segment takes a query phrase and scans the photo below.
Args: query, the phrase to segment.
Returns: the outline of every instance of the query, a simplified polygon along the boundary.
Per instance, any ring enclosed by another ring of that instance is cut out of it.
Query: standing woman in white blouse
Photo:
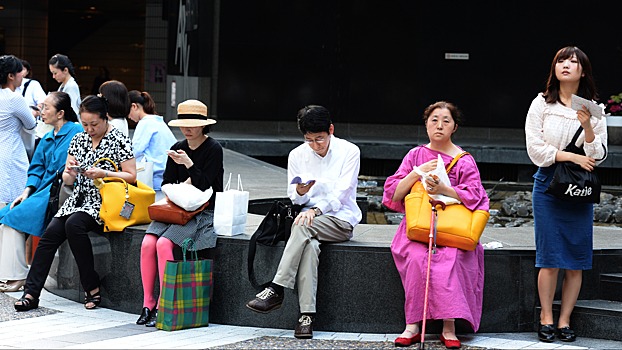
[[[571,109],[571,96],[574,94],[589,100],[594,100],[598,98],[592,74],[591,64],[586,54],[577,47],[568,46],[559,50],[552,61],[545,91],[539,94],[532,102],[527,115],[525,127],[527,151],[532,162],[539,167],[535,175],[532,195],[536,252],[536,267],[540,269],[538,275],[538,291],[541,307],[538,336],[541,341],[552,342],[557,337],[560,341],[571,342],[576,340],[576,334],[570,326],[570,317],[577,300],[582,285],[582,271],[592,269],[593,215],[593,204],[568,202],[545,192],[552,179],[557,163],[569,161],[590,172],[605,159],[607,152],[607,134],[605,118],[599,119],[590,115],[586,107],[578,111]],[[558,321],[555,327],[552,306],[557,285],[559,269],[565,269],[561,297],[561,307]],[[578,146],[583,148],[585,155],[563,151],[580,126],[584,128],[577,140]]]
[[[56,54],[49,59],[49,69],[53,77],[60,85],[57,91],[61,91],[69,94],[74,111],[79,117],[79,109],[81,101],[80,89],[75,79],[75,71],[72,63],[66,55]]]
[[[20,135],[21,129],[34,134],[36,126],[36,120],[23,97],[14,90],[21,85],[23,65],[19,59],[12,55],[5,55],[0,57],[0,144],[2,148],[0,155],[0,208],[5,206],[19,196],[26,184],[29,162],[24,143]]]

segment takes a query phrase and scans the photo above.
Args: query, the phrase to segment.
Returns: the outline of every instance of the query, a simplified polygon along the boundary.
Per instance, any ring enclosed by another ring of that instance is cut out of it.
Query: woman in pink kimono
[[[436,253],[432,255],[427,318],[444,321],[440,341],[448,348],[458,348],[462,345],[455,334],[455,319],[460,318],[469,322],[473,330],[478,331],[482,309],[484,274],[484,249],[479,243],[473,252],[450,247],[438,247]],[[413,148],[404,158],[398,170],[386,180],[384,188],[383,204],[394,211],[405,213],[404,199],[416,182],[422,179],[413,169],[417,166],[424,174],[436,169],[438,156],[442,157],[444,164],[448,165],[456,155],[464,151],[452,142],[451,137],[461,122],[461,115],[456,106],[448,102],[440,101],[429,106],[425,109],[423,117],[430,143]],[[406,222],[402,219],[391,245],[391,251],[405,291],[405,305],[406,327],[404,331],[395,341],[395,346],[407,346],[421,342],[420,325],[423,315],[424,298],[428,250],[428,244],[409,240],[406,235]],[[489,200],[481,182],[480,175],[474,159],[470,154],[462,156],[448,174],[451,186],[446,185],[438,181],[424,180],[430,194],[441,194],[458,199],[470,210],[489,210]],[[444,215],[441,210],[438,215]]]

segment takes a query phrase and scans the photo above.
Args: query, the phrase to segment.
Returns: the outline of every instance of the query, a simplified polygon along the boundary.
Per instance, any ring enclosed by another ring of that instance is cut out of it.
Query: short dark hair
[[[75,77],[75,70],[71,61],[66,55],[59,54],[55,54],[55,55],[51,57],[48,63],[48,64],[61,70],[68,69],[68,71],[72,77]]]
[[[48,94],[53,97],[53,101],[54,106],[57,111],[64,111],[64,119],[70,122],[78,122],[77,116],[73,108],[72,108],[70,96],[66,92],[55,91]]]
[[[8,74],[14,74],[14,75],[23,70],[23,66],[20,59],[19,59],[13,55],[4,55],[0,57],[0,84],[7,84],[8,80]]]
[[[130,112],[131,104],[128,91],[126,87],[122,82],[115,80],[111,80],[101,84],[98,91],[108,100],[108,113],[111,118],[126,118]]]
[[[29,62],[27,60],[21,59],[21,62],[24,68],[26,68],[28,70],[28,74],[24,77],[29,78],[31,77],[31,66]]]
[[[102,97],[93,95],[89,95],[83,99],[79,109],[80,113],[86,112],[98,114],[101,119],[108,121],[108,106],[107,108],[108,103],[105,97]]]
[[[463,117],[462,113],[458,107],[454,104],[449,102],[443,101],[439,101],[432,104],[425,108],[423,115],[424,124],[430,116],[433,111],[438,108],[445,109],[449,110],[454,121],[456,125],[462,125],[463,121]]]
[[[302,134],[324,132],[330,132],[330,127],[332,123],[329,111],[325,107],[317,105],[309,105],[300,109],[297,114],[297,119],[298,127]]]

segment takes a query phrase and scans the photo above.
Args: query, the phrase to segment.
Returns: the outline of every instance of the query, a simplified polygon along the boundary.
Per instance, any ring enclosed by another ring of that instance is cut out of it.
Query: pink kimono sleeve
[[[471,155],[466,155],[459,160],[450,172],[449,177],[452,184],[462,203],[470,210],[489,210],[489,198],[481,182],[481,179],[479,171],[474,159]]]

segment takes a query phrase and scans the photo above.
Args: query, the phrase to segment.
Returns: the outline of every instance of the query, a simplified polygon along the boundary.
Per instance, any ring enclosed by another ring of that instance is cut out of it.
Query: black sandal
[[[39,303],[39,299],[37,298],[27,298],[25,293],[14,305],[16,311],[27,311],[38,308]],[[22,304],[17,304],[17,302],[21,303]]]
[[[99,288],[98,291],[93,294],[90,294],[90,292],[85,292],[85,308],[90,310],[98,307],[102,300]],[[91,307],[87,306],[90,302],[94,305]]]

